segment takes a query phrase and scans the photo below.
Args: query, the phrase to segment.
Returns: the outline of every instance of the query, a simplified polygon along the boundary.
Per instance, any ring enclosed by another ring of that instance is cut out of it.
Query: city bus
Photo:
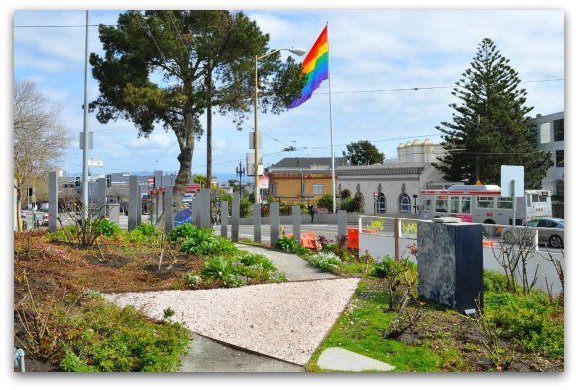
[[[420,191],[420,214],[423,219],[431,219],[435,217],[456,217],[466,222],[506,225],[512,225],[513,209],[513,197],[501,197],[501,187],[494,185],[453,185],[445,189]],[[535,218],[542,217],[552,217],[551,195],[550,191],[538,190],[525,190],[524,196],[517,197],[516,208],[516,225],[522,225]]]

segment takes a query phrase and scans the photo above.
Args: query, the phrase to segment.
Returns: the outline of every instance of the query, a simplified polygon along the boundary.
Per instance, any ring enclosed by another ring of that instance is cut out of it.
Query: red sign
[[[269,187],[269,177],[267,176],[259,176],[258,185],[260,189],[268,189]]]
[[[154,178],[148,178],[147,183],[149,185],[153,185],[154,183]]]
[[[200,184],[194,184],[190,185],[187,185],[185,191],[186,192],[190,193],[192,192],[196,192],[200,191],[201,187]]]

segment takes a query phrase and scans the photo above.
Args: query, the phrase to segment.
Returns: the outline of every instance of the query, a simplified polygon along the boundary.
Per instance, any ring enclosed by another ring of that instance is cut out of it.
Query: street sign
[[[154,178],[148,178],[147,180],[147,184],[149,185],[153,185],[154,183]]]
[[[185,191],[186,192],[196,192],[200,191],[201,187],[200,184],[194,184],[190,185],[187,185]]]
[[[267,176],[260,176],[259,179],[258,185],[260,189],[268,189],[269,187],[269,177]]]
[[[101,160],[96,159],[92,158],[94,159],[88,160],[88,165],[90,166],[103,167],[103,161]]]

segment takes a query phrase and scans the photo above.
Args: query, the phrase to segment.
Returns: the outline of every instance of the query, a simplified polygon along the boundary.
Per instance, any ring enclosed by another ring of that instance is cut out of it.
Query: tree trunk
[[[177,158],[180,164],[179,171],[175,180],[175,184],[173,190],[173,209],[175,212],[182,201],[187,185],[191,179],[192,158],[194,149],[194,136],[195,130],[193,118],[193,114],[189,111],[185,109],[185,125],[184,134],[179,132],[175,132],[179,144],[180,152]]]

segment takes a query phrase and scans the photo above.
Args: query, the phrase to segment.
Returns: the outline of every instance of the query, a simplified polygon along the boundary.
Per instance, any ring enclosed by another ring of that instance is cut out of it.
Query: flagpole
[[[333,141],[332,111],[332,105],[331,82],[331,75],[330,56],[329,51],[327,51],[328,57],[328,77],[329,99],[329,119],[330,131],[331,153],[331,159],[332,181],[332,193],[333,213],[336,214],[336,189],[335,166],[335,161]],[[329,39],[328,22],[326,22],[327,30],[327,36],[328,48],[329,46]]]

